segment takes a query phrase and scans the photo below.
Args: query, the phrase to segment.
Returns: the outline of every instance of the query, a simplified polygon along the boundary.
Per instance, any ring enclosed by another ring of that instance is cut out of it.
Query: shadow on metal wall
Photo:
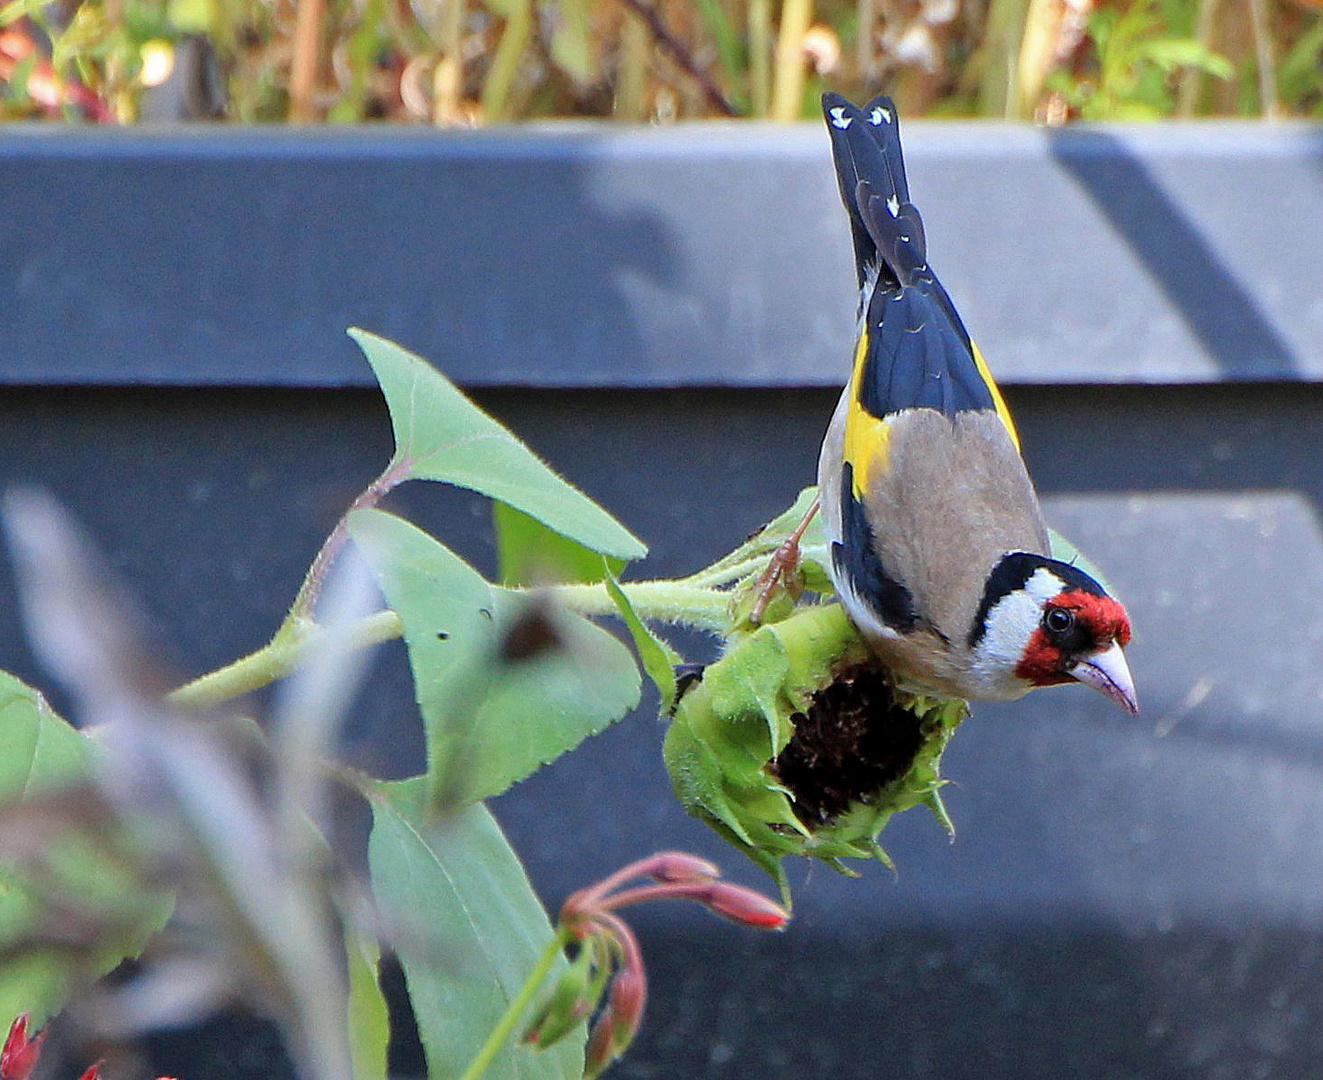
[[[0,381],[17,384],[370,385],[368,370],[344,337],[345,327],[360,325],[422,352],[461,383],[520,385],[548,366],[581,365],[576,377],[609,385],[620,357],[645,357],[644,344],[620,280],[642,280],[667,291],[680,273],[671,226],[647,206],[608,209],[592,186],[601,168],[591,144],[477,135],[444,140],[434,132],[302,133],[301,137],[275,139],[270,132],[234,131],[217,143],[186,134],[117,132],[89,145],[27,139],[0,151],[0,185],[6,192],[5,242],[0,247],[0,300],[8,331]]]
[[[1047,141],[1054,159],[1078,184],[1125,241],[1227,379],[1299,378],[1299,360],[1208,243],[1180,205],[1166,193],[1146,166],[1128,148],[1123,138],[1097,128],[1053,130]],[[1259,207],[1245,207],[1247,213],[1261,212]]]

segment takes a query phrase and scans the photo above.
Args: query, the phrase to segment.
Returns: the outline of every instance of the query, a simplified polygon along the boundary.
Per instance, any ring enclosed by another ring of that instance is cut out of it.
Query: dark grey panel
[[[652,130],[568,126],[462,133],[393,129],[106,131],[9,127],[0,143],[0,182],[7,199],[0,239],[0,382],[15,384],[367,385],[369,373],[341,332],[352,323],[401,340],[471,386],[834,385],[844,381],[853,330],[853,284],[846,227],[820,126],[711,125]],[[911,123],[905,132],[914,196],[927,218],[932,258],[996,371],[1006,382],[1199,382],[1245,379],[1316,379],[1323,375],[1323,303],[1317,252],[1323,248],[1323,133],[1315,126],[1238,124],[1161,125],[1057,132],[996,124]]]
[[[947,760],[954,843],[920,810],[901,816],[886,836],[899,874],[874,866],[853,882],[822,866],[792,865],[798,913],[786,935],[759,938],[679,906],[638,915],[655,982],[641,1043],[619,1070],[621,1077],[1022,1079],[1032,1077],[1240,1079],[1249,1076],[1314,1076],[1323,1071],[1323,854],[1316,840],[1323,811],[1323,676],[1317,664],[1323,637],[1323,470],[1323,390],[1313,385],[1011,390],[1011,402],[1051,517],[1105,567],[1129,604],[1138,630],[1130,652],[1144,712],[1132,720],[1084,689],[1040,691],[1016,706],[983,707],[955,737]],[[0,398],[0,488],[18,479],[46,483],[81,516],[159,621],[162,637],[185,670],[217,664],[259,644],[280,617],[325,529],[390,450],[385,413],[374,392],[29,390]],[[807,481],[834,394],[767,391],[505,391],[484,393],[481,400],[654,546],[650,572],[676,575],[708,561],[786,504]],[[750,883],[762,876],[677,808],[660,765],[661,726],[644,709],[498,800],[495,806],[549,904],[630,858],[664,846],[697,849]],[[420,752],[415,709],[399,650],[385,650],[356,717],[354,756],[407,769]],[[398,493],[401,506],[483,566],[491,562],[483,502],[412,484]],[[8,566],[0,567],[0,666],[45,683],[18,638]],[[189,1042],[196,1059],[159,1064],[193,1080],[236,1079],[232,1040]]]

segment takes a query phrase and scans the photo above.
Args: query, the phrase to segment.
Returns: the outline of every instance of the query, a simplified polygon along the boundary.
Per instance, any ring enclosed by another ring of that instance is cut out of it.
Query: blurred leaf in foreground
[[[164,674],[140,627],[87,542],[48,496],[28,491],[8,495],[4,514],[33,647],[63,680],[100,747],[86,784],[69,790],[66,812],[42,817],[74,827],[58,830],[44,852],[22,864],[23,883],[44,915],[51,912],[56,895],[45,885],[60,875],[116,867],[118,887],[161,918],[173,889],[185,932],[166,933],[144,957],[144,973],[125,985],[90,997],[82,1017],[110,1037],[192,1019],[236,996],[279,1021],[305,1080],[351,1080],[342,953],[331,923],[332,898],[319,844],[304,815],[273,810],[258,766],[270,766],[258,731],[234,716],[185,714],[163,701]],[[94,925],[76,947],[87,948],[105,931]],[[280,757],[270,790],[281,791]],[[26,798],[10,806],[20,813],[34,804]]]
[[[402,618],[419,703],[426,726],[434,809],[459,807],[496,794],[627,713],[639,702],[640,676],[628,649],[602,628],[555,605],[547,596],[512,591],[491,585],[441,543],[403,519],[379,510],[358,510],[350,516],[350,534],[374,570],[388,603]]]
[[[374,894],[402,964],[427,1059],[430,1080],[455,1080],[473,1059],[553,939],[553,929],[518,860],[492,816],[480,803],[436,817],[427,811],[427,789],[421,777],[400,783],[383,784],[373,799],[374,819],[369,855]],[[547,1051],[514,1043],[503,1048],[484,1074],[484,1080],[580,1080],[583,1074],[583,1034],[565,1038]],[[567,969],[563,958],[553,966],[557,977]]]

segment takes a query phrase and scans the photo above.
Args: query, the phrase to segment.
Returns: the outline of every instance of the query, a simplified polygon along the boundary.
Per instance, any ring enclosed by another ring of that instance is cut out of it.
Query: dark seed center
[[[808,711],[792,716],[796,734],[769,766],[774,776],[792,792],[796,814],[809,830],[827,826],[856,802],[868,803],[885,787],[908,772],[923,743],[921,718],[896,703],[892,687],[882,670],[861,666],[843,671],[831,684],[813,694]]]

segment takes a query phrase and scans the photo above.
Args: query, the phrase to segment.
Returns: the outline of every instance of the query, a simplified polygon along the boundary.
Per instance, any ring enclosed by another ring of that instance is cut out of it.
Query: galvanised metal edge
[[[0,132],[0,343],[0,385],[369,386],[371,375],[342,332],[355,324],[402,341],[471,386],[839,386],[849,365],[855,301],[847,231],[821,126],[716,123],[648,129],[561,123],[463,133],[403,128],[229,128],[99,129],[9,125]],[[912,194],[925,216],[931,260],[1001,380],[1008,383],[1198,383],[1323,379],[1323,126],[1210,121],[1051,130],[989,122],[917,122],[904,126]]]

